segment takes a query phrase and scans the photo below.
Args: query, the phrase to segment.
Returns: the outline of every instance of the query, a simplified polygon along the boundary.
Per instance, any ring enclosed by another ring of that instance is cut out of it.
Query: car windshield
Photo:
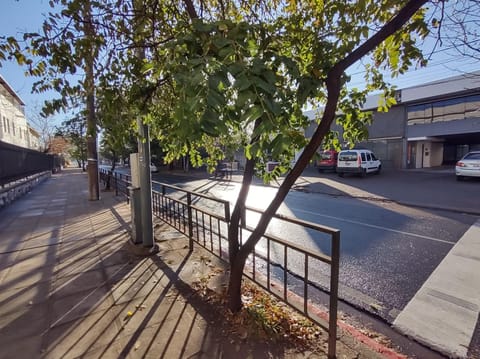
[[[347,151],[349,152],[341,152],[339,156],[339,160],[342,161],[356,161],[357,159],[357,153],[352,151]]]
[[[332,158],[333,157],[333,153],[328,152],[324,152],[320,154],[321,159],[324,160],[328,160]]]
[[[480,160],[480,153],[471,153],[467,154],[464,158],[464,160]]]

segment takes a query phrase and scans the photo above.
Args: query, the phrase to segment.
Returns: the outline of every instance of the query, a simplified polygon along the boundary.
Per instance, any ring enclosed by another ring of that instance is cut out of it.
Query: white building
[[[1,75],[0,76],[0,141],[26,148],[38,150],[39,146],[39,136],[37,132],[28,125],[25,115],[24,108],[25,104]]]

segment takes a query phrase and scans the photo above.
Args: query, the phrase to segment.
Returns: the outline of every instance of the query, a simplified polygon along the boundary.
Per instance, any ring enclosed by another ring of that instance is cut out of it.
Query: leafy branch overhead
[[[193,159],[208,137],[216,139],[232,137],[235,133],[243,133],[247,135],[243,145],[246,157],[263,162],[271,158],[282,162],[281,172],[287,171],[294,154],[306,145],[304,131],[310,121],[301,113],[307,104],[325,105],[327,97],[327,73],[373,35],[372,29],[391,19],[401,6],[398,2],[387,1],[379,6],[372,2],[363,1],[355,4],[324,3],[320,5],[290,3],[285,7],[272,8],[271,15],[250,23],[237,16],[224,16],[229,19],[194,18],[190,21],[179,20],[172,31],[177,35],[169,41],[145,64],[143,69],[151,80],[168,79],[168,91],[164,86],[158,91],[156,99],[163,107],[154,115],[159,137],[168,143],[172,159],[189,153]],[[371,54],[375,66],[367,66],[363,90],[348,88],[348,77],[343,73],[337,120],[344,128],[344,142],[355,143],[367,137],[366,126],[370,123],[371,114],[359,111],[368,93],[373,90],[385,91],[385,101],[382,105],[386,109],[394,104],[393,92],[384,81],[380,69],[387,69],[394,75],[404,72],[414,62],[423,63],[422,55],[415,45],[416,39],[424,37],[428,33],[421,10],[407,24],[403,30],[392,35]],[[338,139],[331,135],[331,143],[339,143]]]

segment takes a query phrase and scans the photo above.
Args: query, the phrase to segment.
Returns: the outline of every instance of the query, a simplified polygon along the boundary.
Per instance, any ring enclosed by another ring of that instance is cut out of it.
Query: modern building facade
[[[363,109],[373,111],[374,121],[369,127],[369,140],[356,146],[371,149],[381,160],[385,167],[402,168],[426,168],[444,165],[452,165],[466,153],[473,150],[480,150],[480,72],[477,72],[449,78],[409,88],[398,90],[396,94],[397,104],[385,113],[377,111],[379,95],[368,97]],[[315,112],[310,110],[306,115],[313,118]],[[333,130],[341,131],[340,127]]]
[[[38,150],[39,148],[39,137],[38,133],[28,125],[25,115],[24,108],[25,104],[1,75],[0,76],[0,141],[26,148]]]

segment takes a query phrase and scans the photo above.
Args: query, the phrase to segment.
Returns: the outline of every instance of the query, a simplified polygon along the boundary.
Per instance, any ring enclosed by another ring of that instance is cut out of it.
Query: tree
[[[38,132],[40,136],[40,148],[42,151],[46,151],[51,137],[53,136],[54,127],[51,123],[51,118],[48,116],[41,116],[41,108],[36,107],[29,113],[28,117],[29,121]]]
[[[80,115],[72,118],[63,122],[60,131],[67,137],[68,137],[72,146],[69,152],[71,158],[77,161],[79,167],[85,172],[85,163],[87,159],[85,128],[86,128],[86,123],[84,116]]]
[[[153,75],[168,79],[168,89],[157,95],[161,108],[152,103],[152,115],[157,126],[158,136],[169,144],[167,158],[171,159],[188,153],[192,159],[198,159],[198,148],[206,147],[211,159],[218,160],[223,154],[217,145],[219,139],[226,141],[238,132],[247,132],[249,139],[243,144],[247,161],[241,189],[231,216],[228,238],[230,267],[229,291],[229,308],[234,311],[241,308],[241,280],[246,259],[266,230],[269,223],[294,183],[325,138],[338,146],[338,140],[328,131],[334,119],[344,127],[343,136],[352,144],[363,138],[372,115],[360,110],[368,92],[374,90],[384,91],[384,101],[380,107],[387,110],[394,102],[392,89],[384,82],[380,69],[397,75],[407,70],[413,61],[423,62],[422,54],[415,45],[417,39],[422,38],[428,33],[422,8],[426,1],[361,1],[350,3],[328,2],[288,2],[284,4],[261,2],[255,14],[262,13],[257,17],[251,16],[253,3],[242,4],[247,8],[237,7],[235,2],[219,2],[207,7],[184,0],[190,20],[179,18],[175,26],[175,37],[166,43],[149,65]],[[239,227],[250,185],[255,171],[261,171],[269,155],[279,160],[281,164],[270,174],[263,173],[265,179],[287,173],[273,201],[269,204],[249,238],[241,246],[238,237]],[[365,90],[350,89],[345,70],[370,53],[373,65],[366,65]],[[301,110],[309,101],[325,106],[314,135],[308,143],[302,133],[308,122]],[[305,148],[293,168],[289,167],[295,150]]]

